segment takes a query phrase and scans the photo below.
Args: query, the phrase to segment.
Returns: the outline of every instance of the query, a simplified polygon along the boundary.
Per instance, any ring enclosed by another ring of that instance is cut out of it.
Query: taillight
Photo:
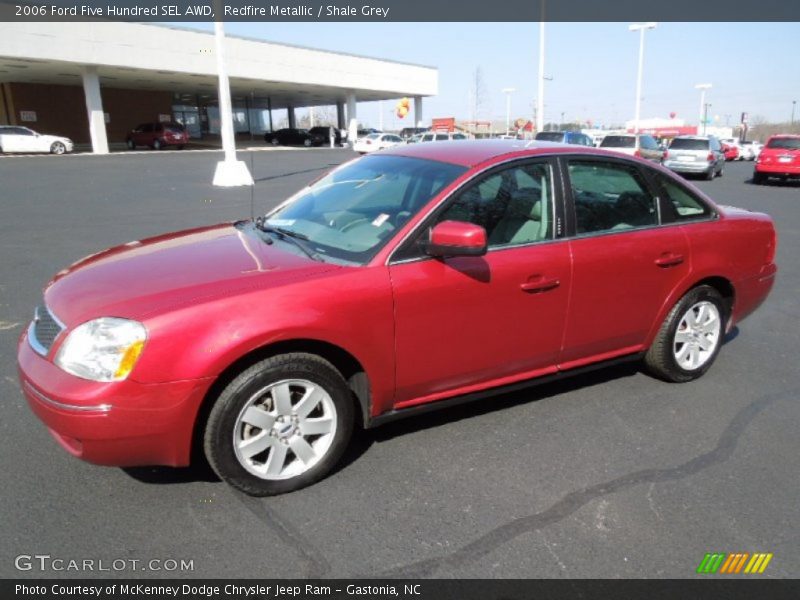
[[[663,159],[667,160],[670,156],[670,154],[668,150],[665,150],[663,154]]]
[[[370,140],[366,140],[366,144],[369,145],[373,142]]]
[[[641,149],[636,149],[634,153],[634,157],[638,157],[641,158],[642,154],[640,150]]]
[[[707,160],[710,161],[714,161],[715,157],[714,153],[713,152],[709,152],[708,157],[707,155]]]

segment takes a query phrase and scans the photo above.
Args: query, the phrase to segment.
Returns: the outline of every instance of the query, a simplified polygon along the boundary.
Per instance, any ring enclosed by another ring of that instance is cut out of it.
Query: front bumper
[[[25,333],[20,339],[18,350],[18,369],[22,390],[31,408],[62,447],[74,456],[95,464],[119,466],[138,466],[155,465],[184,466],[189,464],[194,426],[199,408],[212,382],[213,378],[154,384],[144,384],[128,379],[120,382],[104,383],[89,381],[68,374],[32,349]]]

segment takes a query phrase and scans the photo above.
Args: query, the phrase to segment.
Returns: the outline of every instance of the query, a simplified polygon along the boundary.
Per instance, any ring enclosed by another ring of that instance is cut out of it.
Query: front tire
[[[245,493],[254,496],[269,496],[293,491],[317,482],[330,472],[344,453],[353,431],[354,407],[351,393],[340,373],[327,361],[317,356],[303,353],[293,353],[273,357],[259,362],[238,375],[221,393],[211,411],[205,428],[204,443],[205,454],[214,471],[226,482]]]
[[[160,151],[163,147],[161,140],[157,139],[153,142],[153,149],[157,151]]]
[[[135,142],[131,139],[128,139],[126,142],[127,148],[130,150],[135,150],[136,146]]]
[[[57,155],[63,155],[66,151],[66,146],[61,142],[54,142],[50,148],[50,153]]]
[[[673,308],[667,316],[645,358],[645,365],[651,374],[666,381],[679,383],[686,382],[699,378],[710,368],[719,352],[724,335],[727,316],[724,300],[714,287],[703,285],[688,291]]]

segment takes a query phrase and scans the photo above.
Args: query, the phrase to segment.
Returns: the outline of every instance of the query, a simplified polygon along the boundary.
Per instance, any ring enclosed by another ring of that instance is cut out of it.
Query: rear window
[[[536,134],[535,139],[541,141],[560,142],[563,140],[564,134],[561,132],[540,132]]]
[[[635,148],[635,137],[631,136],[609,135],[602,140],[601,147],[612,148]]]
[[[800,149],[800,138],[773,138],[767,142],[767,148],[782,149],[789,149],[793,150]]]
[[[670,145],[670,149],[687,150],[709,150],[709,141],[702,139],[695,139],[675,138]]]

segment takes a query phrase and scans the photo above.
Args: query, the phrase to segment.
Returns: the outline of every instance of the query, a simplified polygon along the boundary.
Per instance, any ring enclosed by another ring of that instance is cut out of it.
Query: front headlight
[[[69,373],[85,379],[104,382],[119,381],[125,379],[133,368],[142,350],[146,337],[146,329],[141,323],[127,319],[104,317],[84,323],[73,330],[62,345],[55,359],[55,364]]]

